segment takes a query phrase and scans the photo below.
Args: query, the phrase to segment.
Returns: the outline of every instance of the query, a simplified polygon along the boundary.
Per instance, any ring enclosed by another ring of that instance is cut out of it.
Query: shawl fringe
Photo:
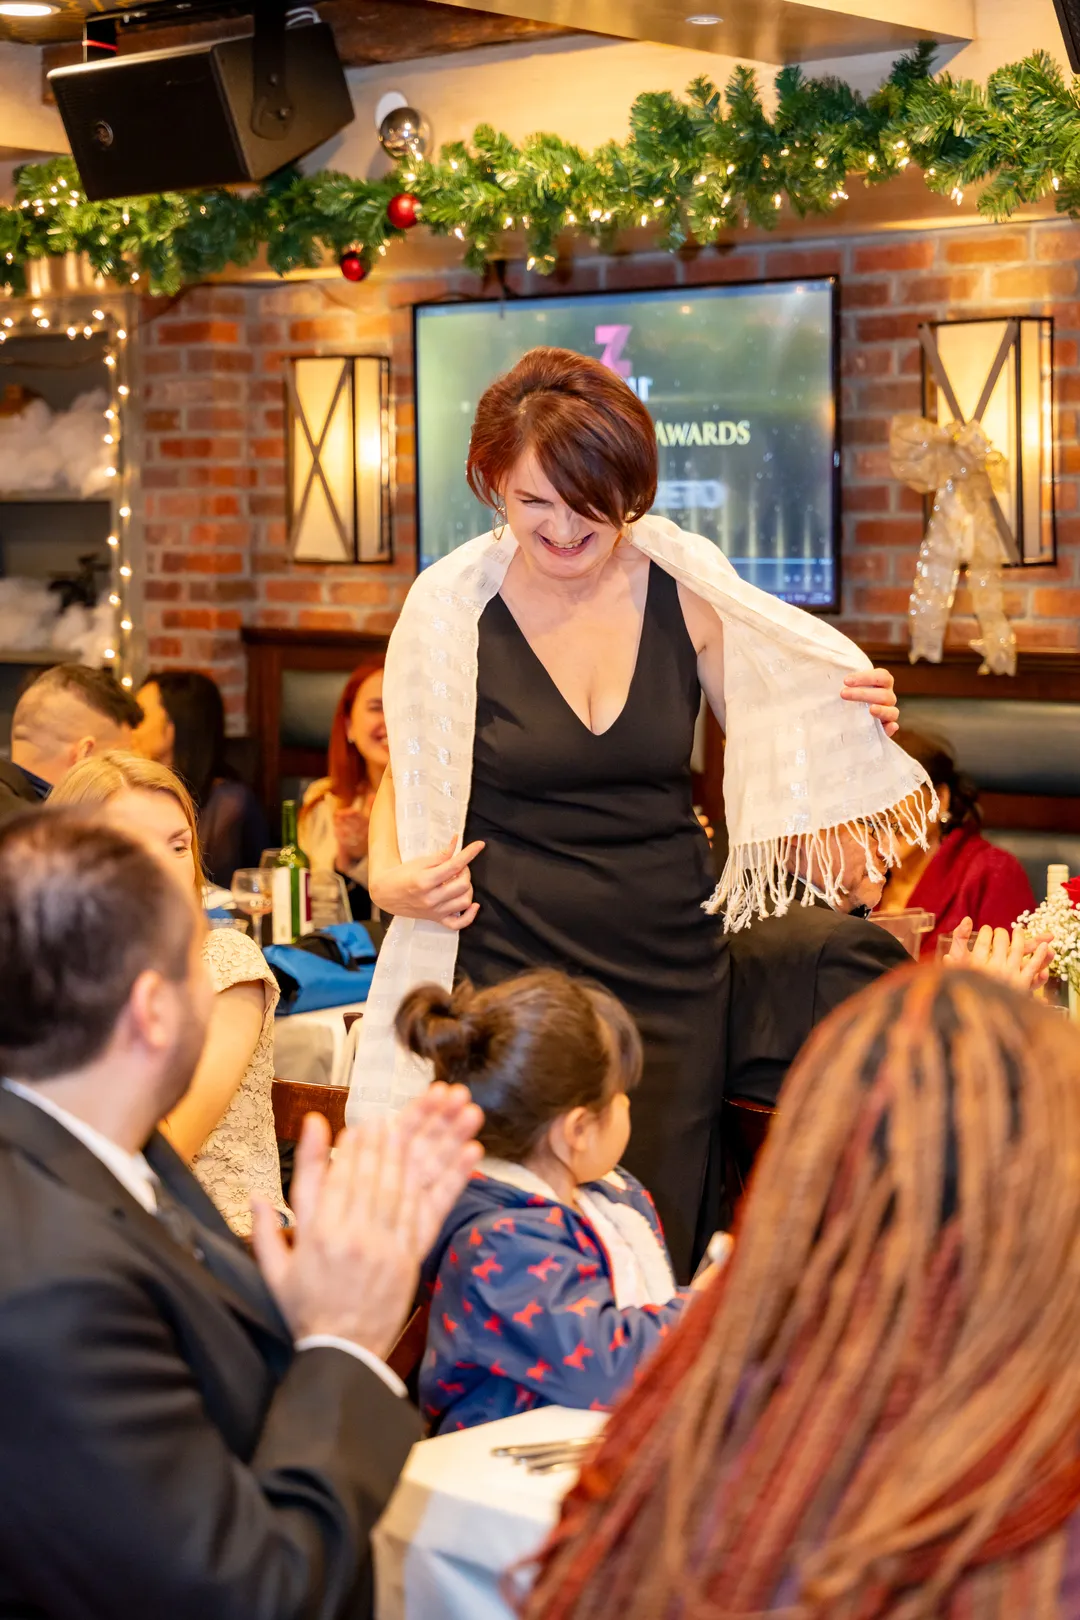
[[[712,914],[723,913],[725,932],[734,932],[750,925],[755,917],[783,916],[802,889],[798,904],[812,905],[813,893],[801,880],[812,868],[818,872],[823,895],[831,905],[839,906],[844,895],[837,874],[841,851],[839,831],[844,831],[865,851],[868,877],[878,882],[898,860],[897,837],[927,849],[926,824],[919,795],[911,795],[894,808],[828,829],[731,845],[721,878],[703,909]],[[937,820],[938,802],[935,792],[928,820]]]

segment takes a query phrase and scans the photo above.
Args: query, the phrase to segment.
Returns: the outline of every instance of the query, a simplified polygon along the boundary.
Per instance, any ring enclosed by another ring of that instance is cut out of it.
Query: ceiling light
[[[698,13],[687,16],[685,20],[688,24],[699,26],[713,26],[721,23],[723,19],[720,15],[712,13]]]
[[[60,9],[59,5],[48,3],[43,0],[0,0],[0,15],[20,19],[33,19],[42,18],[57,13]]]

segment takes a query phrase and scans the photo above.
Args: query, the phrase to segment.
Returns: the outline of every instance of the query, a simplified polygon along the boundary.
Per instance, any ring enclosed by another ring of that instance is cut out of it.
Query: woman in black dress
[[[714,887],[708,845],[691,806],[690,755],[701,690],[723,725],[723,629],[713,609],[620,537],[652,503],[658,472],[653,422],[630,388],[598,363],[564,350],[536,350],[486,392],[474,422],[468,473],[471,485],[512,531],[519,548],[480,620],[473,776],[464,845],[459,854],[402,862],[398,853],[392,775],[385,777],[371,820],[371,896],[380,909],[462,930],[457,971],[485,985],[536,965],[555,965],[595,978],[623,1000],[639,1022],[647,1053],[627,1163],[654,1195],[680,1275],[689,1270],[713,1123],[722,1093],[728,991],[722,922],[701,909]],[[844,692],[891,726],[896,717],[889,674],[880,671],[851,680]]]

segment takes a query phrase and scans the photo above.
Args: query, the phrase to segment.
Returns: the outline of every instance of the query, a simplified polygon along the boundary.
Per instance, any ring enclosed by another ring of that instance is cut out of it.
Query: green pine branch
[[[1022,205],[1053,195],[1059,213],[1080,218],[1080,93],[1045,52],[1001,68],[983,85],[933,73],[934,44],[926,42],[897,61],[885,82],[868,98],[837,78],[810,79],[796,66],[778,72],[771,115],[752,69],[738,65],[723,90],[702,76],[680,97],[664,91],[642,94],[631,109],[629,138],[587,153],[553,133],[536,133],[518,144],[488,125],[477,126],[471,141],[447,144],[436,157],[400,161],[384,178],[371,181],[326,171],[306,176],[290,167],[255,188],[225,189],[88,203],[70,158],[24,166],[17,174],[15,204],[0,207],[0,282],[21,292],[30,259],[84,252],[96,270],[124,285],[137,274],[153,292],[171,293],[234,265],[248,265],[261,253],[280,275],[356,248],[369,265],[402,234],[388,223],[387,206],[396,192],[410,191],[419,199],[423,227],[461,242],[465,263],[477,270],[503,252],[508,233],[525,232],[530,262],[542,273],[554,268],[560,238],[575,232],[610,250],[621,231],[654,223],[670,252],[744,222],[772,230],[784,213],[827,214],[846,198],[853,183],[884,184],[914,162],[930,189],[948,196],[979,187],[978,207],[988,218],[1005,219]]]

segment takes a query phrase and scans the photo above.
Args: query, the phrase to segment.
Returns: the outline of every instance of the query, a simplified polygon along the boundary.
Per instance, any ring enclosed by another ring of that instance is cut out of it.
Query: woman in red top
[[[922,938],[921,957],[934,959],[938,936],[951,933],[963,918],[970,916],[976,930],[985,925],[1010,929],[1019,915],[1036,904],[1025,870],[1016,857],[980,836],[981,816],[976,786],[960,771],[948,742],[901,728],[895,740],[925,768],[939,796],[939,821],[928,826],[928,849],[900,842],[901,862],[890,869],[879,912],[887,913],[921,908],[935,915],[935,927]]]

